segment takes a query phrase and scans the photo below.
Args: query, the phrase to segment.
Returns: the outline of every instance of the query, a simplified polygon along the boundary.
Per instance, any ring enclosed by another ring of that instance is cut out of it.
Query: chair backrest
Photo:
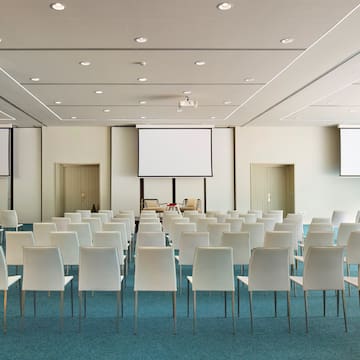
[[[67,231],[68,227],[68,223],[69,225],[71,223],[71,219],[66,217],[52,217],[51,221],[56,224],[57,231]]]
[[[146,209],[152,209],[160,207],[160,204],[158,199],[154,198],[155,199],[144,199],[143,202],[143,208]]]
[[[174,223],[172,226],[172,230],[170,238],[171,242],[172,240],[172,245],[173,249],[178,250],[179,248],[180,243],[180,239],[182,232],[192,232],[197,231],[197,228],[195,223]]]
[[[348,240],[350,236],[351,232],[360,230],[360,223],[340,223],[338,228],[336,245],[341,246],[347,246]]]
[[[356,213],[355,220],[356,223],[359,223],[360,221],[360,211],[359,209]]]
[[[311,223],[308,228],[308,232],[319,232],[317,231],[324,232],[328,232],[333,231],[333,227],[331,223]]]
[[[245,265],[249,263],[250,255],[250,236],[248,232],[223,232],[221,246],[226,247],[231,247],[233,250],[233,259],[234,265]]]
[[[268,218],[262,217],[264,218],[259,218],[255,221],[258,223],[263,223],[264,225],[264,231],[273,231],[275,226],[276,222],[278,222],[278,220],[277,218],[269,217]]]
[[[331,219],[327,217],[313,217],[311,221],[312,224],[331,224]]]
[[[58,230],[55,223],[34,223],[33,226],[33,231],[35,242],[35,246],[51,246],[50,233]]]
[[[4,248],[0,247],[0,289],[3,290],[7,290],[8,288],[8,275],[7,262],[6,262],[4,254],[3,249]]]
[[[134,291],[176,291],[177,289],[176,283],[175,260],[173,249],[169,247],[138,247],[135,262]]]
[[[240,213],[239,216],[240,217],[244,218],[244,223],[256,223],[256,222],[258,218],[258,214],[254,213]]]
[[[197,224],[197,231],[202,232],[208,232],[208,225],[211,224],[217,223],[217,218],[215,217],[206,217],[202,219],[198,219]]]
[[[59,248],[61,253],[64,265],[79,265],[79,242],[76,231],[57,231],[50,234],[51,241],[51,245]]]
[[[255,214],[256,218],[262,218],[263,216],[263,211],[258,209],[250,209],[249,211],[248,209],[248,214]]]
[[[23,247],[27,246],[27,247],[36,245],[32,231],[23,231],[19,232],[15,231],[9,231],[6,235],[6,261],[8,265],[23,265]]]
[[[103,224],[109,221],[109,215],[106,213],[93,213],[92,212],[91,217],[95,218],[99,218],[100,219],[102,224]]]
[[[76,212],[80,213],[83,220],[85,218],[91,217],[91,210],[76,210]]]
[[[165,233],[163,232],[139,232],[137,233],[136,242],[136,247],[143,247],[147,246],[156,247],[164,247],[166,246],[166,242]]]
[[[122,243],[123,247],[124,250],[128,248],[128,238],[126,229],[126,225],[125,223],[117,222],[111,222],[109,223],[105,223],[103,226],[103,231],[116,231],[120,233]]]
[[[265,234],[264,244],[264,248],[284,248],[288,250],[289,262],[290,264],[294,264],[294,254],[292,240],[292,233],[288,231],[267,231]]]
[[[107,209],[102,209],[97,211],[99,212],[97,213],[103,213],[107,215],[107,218],[105,222],[111,222],[111,220],[114,216],[113,210]]]
[[[204,213],[198,213],[196,214],[187,216],[189,217],[189,222],[198,223],[196,222],[200,219],[202,219],[206,218],[206,215]]]
[[[331,217],[331,222],[334,227],[338,227],[340,223],[348,221],[348,214],[346,211],[338,210],[334,210]]]
[[[64,272],[64,266],[61,255],[60,249],[56,247],[24,247],[23,252],[23,273],[22,290],[53,291],[63,291],[65,283]]]
[[[282,223],[283,219],[283,210],[268,210],[268,213],[267,211],[266,216],[277,218],[277,222]]]
[[[121,291],[121,278],[119,257],[117,249],[114,247],[83,247],[80,249],[79,272],[79,283],[78,285],[79,291]]]
[[[283,223],[291,223],[296,224],[297,232],[297,242],[302,242],[303,238],[303,215],[301,214],[288,214],[286,218],[283,219]]]
[[[82,220],[81,213],[75,212],[65,212],[64,215],[65,218],[69,218],[71,219],[71,223],[81,223]]]
[[[160,232],[162,231],[162,227],[161,223],[158,222],[154,223],[150,223],[140,222],[138,228],[138,232]]]
[[[179,263],[182,265],[193,265],[195,251],[197,247],[209,247],[209,232],[182,232],[180,237],[179,246]]]
[[[183,212],[183,216],[186,217],[190,217],[190,215],[197,215],[199,214],[198,210],[184,210]]]
[[[315,232],[308,232],[307,236],[304,241],[304,257],[306,257],[308,249],[311,247],[324,247],[333,245],[333,232],[326,232],[319,231]]]
[[[127,241],[130,242],[131,242],[132,226],[131,222],[129,218],[120,218],[116,217],[118,218],[112,218],[111,222],[120,223],[121,223],[125,224],[126,230]]]
[[[0,225],[5,228],[13,228],[17,227],[18,223],[18,218],[16,210],[0,210]]]
[[[149,217],[145,216],[147,217],[140,217],[139,219],[139,223],[160,223],[160,218],[156,217]]]
[[[107,247],[116,248],[118,252],[119,261],[120,265],[124,265],[124,249],[122,240],[120,232],[116,231],[99,231],[101,232],[96,232],[94,236],[93,245],[95,247]]]
[[[346,262],[349,264],[360,264],[360,231],[352,231],[350,235],[348,241],[346,251]]]
[[[230,232],[241,232],[242,223],[244,222],[244,219],[242,218],[229,217],[225,219],[225,222],[230,224]]]
[[[86,222],[81,222],[79,223],[70,223],[68,226],[68,231],[75,231],[77,234],[80,248],[82,246],[91,246],[92,244],[92,235],[91,231],[90,224]]]
[[[343,258],[344,248],[332,246],[330,247],[310,247],[304,261],[303,280],[303,290],[344,290],[343,265]]]
[[[193,267],[192,282],[192,287],[194,291],[200,290],[201,291],[234,291],[234,279],[233,256],[233,249],[230,247],[198,247],[195,252]]]
[[[238,218],[239,216],[239,212],[240,214],[239,210],[229,210],[227,211],[228,217],[234,218]]]
[[[230,224],[228,223],[216,223],[212,224],[209,224],[208,226],[209,238],[209,242],[210,246],[221,246],[222,236],[224,232],[230,232]]]
[[[83,220],[81,221],[86,222],[90,224],[90,227],[92,235],[93,235],[98,231],[102,231],[102,223],[100,218],[94,217],[89,217],[81,219]]]
[[[226,222],[226,218],[229,216],[225,213],[218,212],[213,216],[217,218],[217,223],[224,223]]]
[[[265,232],[264,229],[264,224],[262,223],[243,223],[242,226],[241,231],[244,232],[248,232],[250,235],[250,248],[252,249],[258,247],[263,247],[264,241]]]
[[[279,248],[255,248],[252,253],[249,264],[249,280],[248,287],[249,291],[290,291],[289,270],[289,265],[288,250]]]
[[[130,223],[131,232],[134,233],[135,233],[135,229],[136,225],[135,220],[135,216],[129,213],[120,213],[116,215],[115,218],[122,218],[129,219]],[[109,221],[109,222],[113,221],[114,217],[112,217]]]
[[[164,213],[163,222],[163,228],[166,233],[169,233],[171,228],[171,224],[173,220],[177,219],[181,219],[183,218],[182,215],[178,214],[177,212],[171,211],[172,212],[168,212]]]
[[[288,222],[282,223],[276,223],[274,229],[274,231],[290,231],[292,236],[292,246],[293,250],[297,250],[298,248],[298,240],[297,225],[296,223]]]

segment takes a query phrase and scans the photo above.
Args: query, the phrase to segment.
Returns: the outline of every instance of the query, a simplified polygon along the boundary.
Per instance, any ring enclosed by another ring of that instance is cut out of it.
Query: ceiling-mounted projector
[[[198,104],[198,102],[189,98],[190,97],[186,97],[184,100],[180,100],[178,104],[179,108],[183,108],[190,107],[197,108]]]

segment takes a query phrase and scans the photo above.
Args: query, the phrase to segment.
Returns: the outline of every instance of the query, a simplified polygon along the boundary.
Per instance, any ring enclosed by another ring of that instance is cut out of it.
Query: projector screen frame
[[[205,178],[214,176],[213,169],[213,126],[194,126],[188,125],[190,126],[137,126],[138,132],[138,157],[137,176],[140,178]],[[175,130],[173,131],[180,130],[209,130],[210,134],[209,139],[210,137],[210,174],[194,175],[170,174],[164,175],[141,175],[140,172],[140,131],[144,130]]]

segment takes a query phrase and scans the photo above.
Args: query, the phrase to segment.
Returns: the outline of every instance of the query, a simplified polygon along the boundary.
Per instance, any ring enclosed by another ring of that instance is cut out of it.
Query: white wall
[[[240,127],[236,129],[236,185],[237,205],[238,209],[250,209],[250,163],[260,163],[295,164],[295,211],[305,211],[305,221],[309,221],[314,216],[329,217],[334,209],[348,211],[351,216],[350,221],[354,219],[356,211],[360,208],[360,178],[345,178],[339,177],[339,134],[337,128],[317,127]]]
[[[20,223],[31,223],[41,221],[41,128],[13,128],[14,166],[13,172],[14,192],[14,208],[17,212]]]
[[[47,127],[42,129],[42,201],[43,221],[49,220],[55,213],[56,206],[55,185],[55,163],[74,164],[100,164],[100,208],[105,209],[110,208],[110,129],[106,127]]]

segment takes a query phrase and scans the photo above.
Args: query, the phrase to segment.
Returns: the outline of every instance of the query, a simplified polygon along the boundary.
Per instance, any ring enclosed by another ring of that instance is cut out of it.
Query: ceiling
[[[219,0],[131,0],[108,0],[101,2],[93,0],[64,0],[65,9],[57,12],[51,8],[52,1],[26,0],[1,0],[0,25],[0,126],[8,124],[19,127],[64,126],[128,126],[139,124],[242,126],[309,126],[360,125],[360,48],[358,40],[360,29],[360,0],[231,0],[232,9],[224,11],[218,9]],[[191,92],[188,97],[196,103],[196,107],[179,107],[179,102],[186,98],[185,91]],[[136,43],[136,37],[147,37],[147,43]],[[91,62],[87,67],[79,64],[83,61]],[[195,65],[196,61],[206,62],[203,66]],[[282,44],[281,39],[294,39]]]

